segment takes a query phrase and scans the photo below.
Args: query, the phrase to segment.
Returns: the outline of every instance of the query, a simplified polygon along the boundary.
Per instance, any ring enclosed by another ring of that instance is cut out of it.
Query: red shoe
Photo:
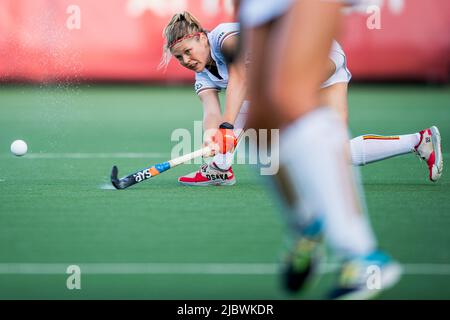
[[[437,127],[433,126],[420,132],[420,136],[421,135],[419,144],[415,147],[415,151],[418,155],[420,157],[427,162],[427,164],[429,171],[429,179],[435,183],[441,177],[443,169],[443,160],[441,148],[441,139],[439,131]]]
[[[184,185],[197,186],[206,186],[213,185],[217,186],[226,185],[235,185],[236,181],[233,171],[231,167],[227,170],[222,170],[217,167],[214,162],[208,164],[206,163],[202,165],[198,171],[192,173],[181,177],[177,180]]]

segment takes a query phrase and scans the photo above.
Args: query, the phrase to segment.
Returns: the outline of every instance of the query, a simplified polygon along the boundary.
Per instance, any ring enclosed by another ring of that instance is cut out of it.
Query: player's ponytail
[[[167,66],[171,58],[171,50],[174,45],[179,41],[188,36],[195,34],[199,32],[206,32],[202,27],[200,23],[193,15],[186,11],[175,14],[167,25],[163,31],[163,36],[165,39],[165,43],[163,47],[163,55],[159,65],[157,69],[163,68]]]

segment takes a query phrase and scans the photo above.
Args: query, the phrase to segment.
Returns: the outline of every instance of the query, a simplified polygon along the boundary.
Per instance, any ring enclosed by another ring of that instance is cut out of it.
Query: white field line
[[[113,153],[29,153],[19,158],[31,160],[36,159],[114,159],[165,159],[169,160],[171,155],[169,153],[155,152],[140,153],[136,152],[117,152]],[[16,158],[10,153],[0,153],[0,159]],[[244,158],[247,164],[248,158],[248,154]],[[235,163],[240,164],[240,160],[235,159]],[[450,153],[442,153],[448,157]]]
[[[190,274],[203,275],[277,275],[280,269],[280,265],[273,263],[72,263],[79,266],[82,274],[125,274],[184,275]],[[67,263],[0,263],[0,274],[29,274],[36,275],[49,274],[53,275],[58,274],[65,274],[68,267],[73,264]],[[409,263],[403,265],[404,273],[410,275],[440,275],[446,276],[450,275],[450,264]],[[332,272],[338,270],[338,264],[332,263],[324,263],[319,272],[323,274]]]
[[[142,158],[165,158],[169,159],[170,155],[169,153],[152,152],[146,153],[120,152],[114,153],[30,153],[20,158],[23,159],[100,159],[123,158],[133,159]],[[0,158],[7,158],[14,157],[12,154],[0,154]]]

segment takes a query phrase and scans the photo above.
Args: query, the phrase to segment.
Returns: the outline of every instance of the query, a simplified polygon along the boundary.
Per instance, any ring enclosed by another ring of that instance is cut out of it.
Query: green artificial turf
[[[277,272],[258,274],[191,274],[176,273],[83,274],[84,264],[97,263],[115,264],[162,263],[174,266],[190,263],[202,265],[223,264],[276,265],[281,255],[284,241],[284,225],[267,180],[261,178],[255,168],[244,165],[234,166],[238,184],[232,187],[208,188],[182,187],[177,182],[177,177],[198,169],[198,164],[182,165],[124,191],[111,190],[109,176],[112,165],[118,165],[122,176],[149,165],[168,160],[176,141],[171,141],[171,133],[179,127],[193,132],[193,121],[202,119],[202,108],[191,87],[118,86],[120,85],[68,87],[6,86],[0,88],[0,271],[0,298],[59,298],[241,299],[291,299],[280,290]],[[412,154],[361,167],[370,219],[380,245],[406,266],[407,272],[398,285],[380,296],[387,299],[429,298],[450,299],[450,179],[447,171],[436,185],[428,181],[425,163]],[[350,127],[354,136],[362,134],[396,134],[411,133],[436,124],[442,133],[444,160],[450,157],[450,91],[449,87],[359,85],[350,87]],[[10,263],[80,265],[82,273],[82,290],[67,290],[65,268],[47,275],[39,267],[27,274],[4,271],[5,266]],[[327,274],[309,291],[299,297],[320,299],[333,283],[335,274]],[[29,145],[28,154],[20,158],[9,153],[10,142],[23,138]],[[125,158],[119,154],[148,153]]]

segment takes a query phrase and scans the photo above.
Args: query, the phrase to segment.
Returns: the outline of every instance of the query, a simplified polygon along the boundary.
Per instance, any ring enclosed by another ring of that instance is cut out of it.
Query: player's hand
[[[216,155],[219,151],[219,147],[217,143],[215,142],[214,141],[214,137],[216,134],[218,129],[212,128],[205,130],[203,138],[203,145],[204,149],[205,147],[209,148],[209,153],[202,156],[205,158],[212,157]]]
[[[206,137],[203,143],[203,147],[208,147],[209,149],[209,154],[206,154],[202,157],[205,157],[206,158],[215,156],[216,152],[217,154],[219,150],[219,148],[218,144],[213,141],[213,139],[214,135],[212,136],[210,136]]]
[[[237,140],[233,130],[234,126],[224,121],[219,127],[215,134],[212,138],[213,143],[217,144],[217,151],[223,154],[227,152],[233,152],[237,144]]]

